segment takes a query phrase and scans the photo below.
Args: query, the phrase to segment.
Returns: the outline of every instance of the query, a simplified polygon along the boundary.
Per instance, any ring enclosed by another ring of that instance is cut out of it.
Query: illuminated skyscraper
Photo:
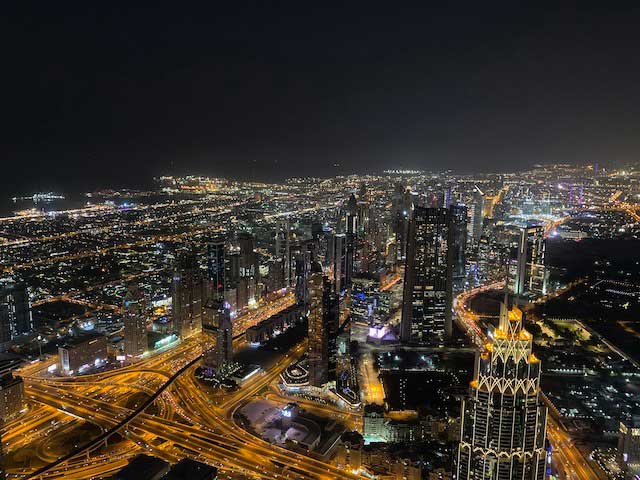
[[[326,329],[324,328],[323,301],[326,278],[325,280],[320,269],[314,268],[310,276],[309,282],[310,286],[310,299],[308,319],[308,335],[309,341],[308,345],[309,381],[310,385],[319,387],[326,383],[328,376],[328,339]]]
[[[462,289],[466,273],[466,260],[467,238],[468,234],[467,229],[467,207],[463,205],[454,204],[449,206],[450,216],[451,214],[452,241],[451,245],[452,275],[453,286],[457,291]]]
[[[332,291],[330,279],[322,275],[319,265],[314,265],[310,278],[310,304],[308,320],[308,327],[309,345],[308,350],[309,372],[309,385],[319,387],[336,378],[337,341],[339,321],[339,296]]]
[[[248,304],[253,304],[257,299],[257,287],[259,280],[259,267],[258,258],[255,249],[255,239],[254,235],[248,232],[242,232],[238,234],[238,242],[240,251],[239,264],[239,294],[238,298],[247,298],[242,302],[238,302],[239,306],[245,307]]]
[[[208,277],[210,284],[210,299],[216,300],[220,300],[224,299],[224,295],[226,284],[226,270],[227,268],[225,254],[225,241],[216,241],[207,244],[207,263]]]
[[[233,357],[233,334],[230,308],[226,302],[222,301],[211,300],[205,306],[203,316],[203,330],[211,334],[215,339],[215,344],[214,348],[205,353],[203,364],[206,367],[218,369],[232,361]]]
[[[403,342],[436,345],[442,344],[452,334],[452,279],[454,260],[454,220],[453,209],[416,207],[409,222],[407,254],[406,260],[401,328],[401,338]]]
[[[20,335],[27,334],[31,332],[33,328],[31,311],[28,292],[26,285],[11,283],[0,287],[0,350],[2,350],[1,344],[10,341]]]
[[[545,259],[546,241],[544,237],[544,226],[537,224],[533,224],[522,230],[517,259],[517,271],[515,280],[514,291],[515,295],[528,295],[541,296],[546,294],[548,273],[545,264]]]
[[[276,258],[281,259],[282,263],[284,283],[287,287],[291,285],[291,281],[292,273],[290,247],[291,247],[289,218],[286,218],[277,222],[276,227],[275,242]]]
[[[482,232],[484,217],[484,203],[485,197],[483,192],[475,185],[471,216],[470,231],[473,242],[477,244],[480,240]]]
[[[144,303],[144,299],[136,284],[130,284],[123,301],[123,308],[124,314],[123,318],[124,326],[124,353],[126,357],[137,357],[141,355],[148,349],[147,340],[147,333]]]
[[[180,256],[172,281],[172,305],[174,329],[181,338],[185,339],[202,331],[202,325],[203,297],[205,292],[203,277],[197,264],[195,255],[192,251]]]
[[[350,281],[349,272],[350,267],[348,259],[347,238],[346,234],[336,234],[331,238],[332,243],[330,247],[331,265],[331,269],[333,273],[333,287],[336,292],[340,292],[347,288]]]
[[[458,449],[456,468],[458,480],[541,480],[545,479],[547,407],[539,399],[541,364],[532,352],[532,335],[523,328],[522,313],[517,307],[509,310],[505,301],[501,306],[499,327],[490,335],[492,342],[486,345],[486,349],[476,360],[476,375],[471,385],[469,398],[462,403],[461,437]]]

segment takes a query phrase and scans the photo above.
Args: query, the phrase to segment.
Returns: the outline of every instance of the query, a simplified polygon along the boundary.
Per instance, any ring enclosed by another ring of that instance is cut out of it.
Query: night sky
[[[640,12],[611,6],[612,2],[598,2],[598,8],[579,1],[580,8],[535,2],[471,2],[440,8],[405,8],[394,2],[350,2],[350,7],[327,7],[324,2],[254,3],[212,1],[196,9],[187,2],[171,2],[168,8],[116,8],[111,1],[98,8],[77,2],[22,2],[12,11],[3,10],[2,107],[2,188],[6,191],[55,188],[63,189],[146,184],[153,175],[191,173],[271,180],[289,176],[371,172],[392,166],[432,169],[451,168],[461,172],[523,169],[537,162],[635,161],[640,147]]]

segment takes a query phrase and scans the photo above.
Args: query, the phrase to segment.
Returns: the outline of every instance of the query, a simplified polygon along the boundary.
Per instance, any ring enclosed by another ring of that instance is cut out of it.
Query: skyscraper
[[[232,327],[231,314],[228,303],[220,300],[211,300],[205,305],[203,317],[203,330],[212,334],[215,339],[215,343],[214,348],[205,353],[204,366],[209,368],[218,369],[232,361],[233,357],[233,332]]]
[[[401,338],[403,342],[436,345],[442,344],[452,334],[452,284],[454,243],[453,209],[416,207],[409,222],[401,326]]]
[[[242,293],[238,296],[247,299],[241,303],[237,302],[243,307],[256,301],[257,290],[257,286],[259,279],[259,269],[258,258],[255,249],[255,239],[254,235],[248,232],[240,232],[238,235],[238,240],[240,252],[239,265],[239,273],[240,281],[238,289],[242,289]]]
[[[517,307],[509,310],[506,299],[501,306],[499,326],[493,333],[491,343],[487,344],[486,349],[476,360],[476,376],[471,383],[469,399],[463,401],[462,410],[461,435],[456,462],[457,480],[543,480],[545,476],[546,450],[545,446],[547,415],[547,408],[539,400],[541,364],[532,352],[532,335],[523,328],[522,313]]]
[[[473,242],[477,244],[480,240],[482,232],[484,217],[484,194],[476,185],[474,188],[473,210],[471,218],[471,234]]]
[[[282,259],[283,276],[285,284],[287,287],[291,285],[291,279],[292,273],[290,253],[290,229],[289,218],[277,221],[276,228],[275,240],[276,258]]]
[[[202,318],[204,286],[203,277],[197,264],[196,257],[192,251],[190,251],[179,257],[172,281],[172,302],[174,329],[181,339],[185,339],[202,331]]]
[[[225,256],[225,242],[221,240],[219,241],[211,242],[207,244],[207,263],[208,277],[210,284],[210,299],[223,300],[226,284],[226,278],[225,278],[227,266]]]
[[[545,261],[546,241],[544,237],[544,227],[539,224],[531,224],[522,230],[517,257],[517,271],[515,280],[514,291],[515,295],[528,295],[541,296],[546,294],[548,274],[545,265]]]
[[[339,320],[339,296],[332,291],[330,279],[322,275],[319,266],[315,266],[310,276],[310,305],[308,323],[309,345],[308,349],[309,369],[309,385],[319,387],[330,381],[335,380],[338,341],[337,343]]]
[[[308,347],[309,377],[309,383],[313,386],[321,386],[327,381],[328,375],[328,339],[326,329],[324,328],[323,301],[326,280],[323,276],[320,268],[313,268],[309,278],[310,290],[310,301],[308,319],[308,336],[309,340]]]
[[[147,333],[144,303],[144,298],[141,294],[136,284],[133,283],[129,285],[123,301],[123,308],[124,314],[123,318],[124,326],[124,353],[126,357],[137,357],[143,354],[147,349]]]
[[[335,234],[332,238],[332,242],[330,250],[331,262],[331,267],[333,274],[333,287],[336,292],[340,292],[345,289],[350,282],[349,271],[349,267],[347,245],[347,236],[344,234]]]
[[[27,287],[23,284],[17,283],[11,283],[0,287],[0,345],[10,341],[20,335],[27,334],[31,332],[33,328],[31,311]]]
[[[467,230],[467,207],[463,205],[453,204],[449,206],[451,218],[452,240],[451,251],[453,288],[458,291],[462,289],[466,273],[466,268]]]

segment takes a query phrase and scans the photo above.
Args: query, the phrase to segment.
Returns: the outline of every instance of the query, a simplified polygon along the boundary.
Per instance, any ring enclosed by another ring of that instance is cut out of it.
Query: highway
[[[317,459],[270,444],[246,431],[234,423],[233,414],[241,405],[263,392],[280,401],[269,387],[278,380],[280,373],[306,351],[306,342],[299,344],[268,369],[249,379],[239,390],[223,395],[211,395],[198,383],[193,375],[203,350],[211,347],[205,334],[185,340],[168,350],[147,357],[137,363],[113,370],[76,377],[52,377],[46,375],[46,367],[54,362],[55,358],[25,367],[21,372],[25,381],[26,393],[33,406],[28,417],[15,424],[16,432],[8,437],[9,449],[25,445],[34,446],[43,466],[8,471],[17,478],[32,479],[59,478],[81,479],[111,474],[124,466],[128,458],[143,451],[172,462],[187,456],[217,466],[226,479],[356,479],[360,477]],[[98,426],[103,433],[59,458],[51,457],[48,439],[63,435],[86,422]],[[288,307],[290,298],[288,293],[272,299],[257,310],[249,323]],[[342,414],[347,424],[357,427],[362,422],[358,415],[333,409],[331,415]]]

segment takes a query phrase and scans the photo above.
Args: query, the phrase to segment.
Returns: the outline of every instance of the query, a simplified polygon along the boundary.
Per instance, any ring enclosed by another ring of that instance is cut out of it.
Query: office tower
[[[203,365],[209,368],[218,369],[231,362],[233,358],[233,331],[232,327],[231,314],[228,303],[220,300],[211,300],[205,305],[203,317],[203,330],[213,335],[215,342],[214,348],[205,353]]]
[[[472,241],[476,244],[479,242],[482,234],[483,223],[484,219],[484,193],[476,186],[474,186],[474,191],[472,207],[470,229]]]
[[[409,190],[398,184],[395,189],[392,199],[392,227],[396,240],[397,249],[396,251],[398,264],[406,258],[406,254],[408,227],[409,219],[413,210],[413,204],[411,195]]]
[[[31,311],[29,297],[27,288],[24,284],[14,283],[10,283],[0,287],[0,344],[8,342],[20,335],[27,334],[31,332],[33,328]]]
[[[242,232],[238,234],[239,254],[239,273],[238,302],[240,308],[255,303],[259,278],[259,269],[258,258],[255,249],[255,238],[250,232]]]
[[[290,229],[289,218],[286,218],[278,221],[276,225],[275,244],[276,258],[282,260],[283,275],[285,286],[287,287],[291,285],[291,274],[290,241]]]
[[[311,263],[312,255],[310,250],[302,249],[304,250],[296,255],[295,264],[295,294],[298,305],[308,307],[309,301],[309,279],[311,267]]]
[[[144,298],[141,294],[136,284],[130,284],[123,301],[124,344],[124,353],[126,357],[137,357],[143,354],[148,348],[146,321],[144,302]]]
[[[539,360],[532,354],[532,335],[524,329],[522,313],[518,308],[508,309],[506,297],[501,306],[499,325],[491,337],[492,341],[476,359],[476,375],[470,386],[470,394],[467,400],[463,401],[460,440],[457,456],[457,480],[543,480],[545,476],[546,451],[545,446],[547,409],[539,398],[541,366]]]
[[[190,251],[180,257],[177,263],[177,267],[174,273],[172,283],[172,304],[174,329],[181,339],[185,339],[202,331],[202,318],[204,285],[203,278],[196,260],[195,254]]]
[[[358,231],[358,217],[354,215],[347,215],[346,222],[346,247],[345,256],[346,254],[345,263],[345,282],[341,287],[343,289],[350,288],[354,270],[354,265],[356,257],[356,246]]]
[[[308,349],[309,373],[309,383],[313,386],[319,387],[336,378],[336,362],[339,313],[339,297],[332,291],[330,279],[322,275],[319,265],[315,264],[310,275],[310,304],[308,320],[308,327],[309,345]]]
[[[350,267],[348,261],[347,242],[348,244],[347,235],[345,234],[333,234],[330,251],[331,261],[331,269],[333,273],[333,287],[336,292],[340,292],[347,288],[348,283],[350,283],[350,278],[348,275]]]
[[[454,251],[452,247],[454,234],[452,209],[416,207],[409,223],[401,325],[401,338],[403,342],[436,345],[440,345],[452,334],[452,291],[453,255]]]
[[[225,241],[216,241],[207,244],[207,265],[208,277],[210,285],[209,299],[216,300],[223,300],[226,283],[226,270],[227,268],[225,256]]]
[[[545,267],[545,256],[546,242],[544,236],[544,227],[539,224],[532,224],[523,229],[521,233],[517,258],[517,269],[514,288],[515,295],[528,295],[541,296],[546,294],[548,273]]]
[[[328,359],[328,340],[323,323],[323,301],[325,284],[325,280],[319,268],[313,268],[309,278],[310,290],[310,300],[308,320],[308,336],[309,340],[308,347],[309,377],[309,385],[320,387],[327,381]]]
[[[465,205],[449,205],[451,218],[452,238],[452,250],[451,254],[452,262],[452,269],[453,288],[458,291],[462,290],[466,273],[467,226],[467,209]]]

